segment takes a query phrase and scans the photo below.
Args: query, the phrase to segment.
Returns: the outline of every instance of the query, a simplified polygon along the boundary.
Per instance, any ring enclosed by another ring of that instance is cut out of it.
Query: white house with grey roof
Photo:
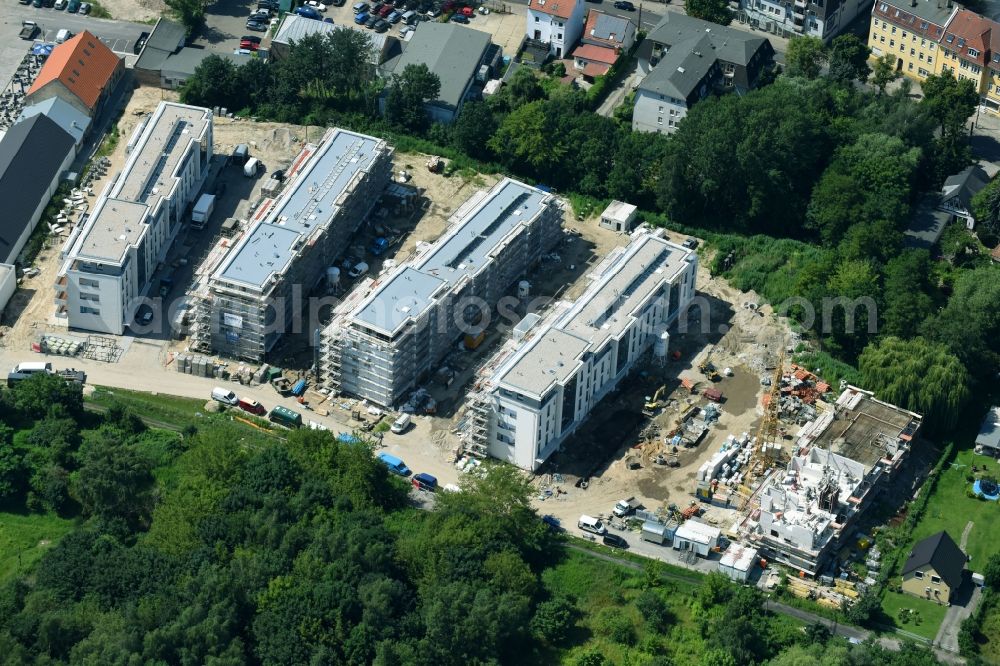
[[[492,373],[469,398],[470,420],[467,441],[470,450],[510,462],[526,470],[536,470],[584,423],[595,406],[620,383],[639,359],[645,355],[694,296],[697,267],[697,254],[663,238],[662,232],[639,231],[626,247],[616,249],[593,273],[591,284],[576,302],[557,304],[544,320],[525,330],[518,328],[512,344],[504,346],[486,366]]]
[[[340,129],[329,129],[319,145],[307,144],[286,172],[286,187],[278,199],[265,199],[256,209],[247,229],[212,271],[204,288],[196,289],[194,344],[233,358],[262,361],[300,313],[304,299],[339,257],[379,199],[390,178],[392,149],[381,139]]]
[[[151,117],[136,130],[128,145],[128,158],[123,169],[105,188],[87,219],[69,238],[62,253],[63,260],[55,285],[56,316],[64,318],[69,327],[121,335],[132,322],[158,263],[164,259],[181,226],[187,206],[199,192],[208,173],[212,152],[212,115],[210,109],[162,101]]]
[[[401,56],[388,62],[385,67],[400,76],[408,65],[426,64],[429,71],[437,75],[440,81],[440,91],[437,99],[426,102],[425,107],[431,119],[438,122],[449,123],[459,114],[464,103],[472,95],[480,68],[484,65],[490,65],[499,52],[491,46],[490,33],[451,23],[424,22],[419,24]]]
[[[360,286],[338,308],[330,325],[320,333],[320,371],[330,391],[362,397],[387,407],[393,406],[430,374],[464,334],[477,334],[497,313],[497,305],[515,282],[521,279],[561,237],[562,203],[553,195],[511,179],[505,179],[487,192],[477,192],[452,215],[447,233],[412,260],[400,265],[389,275]]]
[[[761,75],[773,66],[773,48],[766,38],[668,11],[639,47],[639,72],[644,75],[636,91],[632,128],[637,131],[673,133],[692,105],[711,94],[733,91],[741,93],[756,87]]]

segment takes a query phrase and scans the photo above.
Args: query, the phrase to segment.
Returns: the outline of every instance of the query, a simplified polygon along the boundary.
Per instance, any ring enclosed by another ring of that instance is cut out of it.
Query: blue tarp
[[[291,390],[291,394],[295,396],[300,396],[305,392],[306,384],[306,379],[299,379],[293,386]]]

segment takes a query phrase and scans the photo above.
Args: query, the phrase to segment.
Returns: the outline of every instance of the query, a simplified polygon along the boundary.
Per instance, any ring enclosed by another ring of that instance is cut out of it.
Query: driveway
[[[935,638],[934,644],[946,650],[958,652],[958,635],[962,621],[973,613],[981,598],[981,589],[975,585],[966,577],[952,604],[948,609]]]

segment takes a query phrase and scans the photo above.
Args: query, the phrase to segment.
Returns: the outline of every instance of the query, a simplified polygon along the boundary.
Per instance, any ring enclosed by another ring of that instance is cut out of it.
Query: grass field
[[[191,423],[196,414],[200,414],[203,418],[212,416],[204,411],[206,400],[184,398],[170,395],[139,392],[116,388],[98,387],[86,401],[106,406],[119,402],[133,408],[137,415],[173,424],[184,425]]]
[[[0,583],[4,582],[20,571],[24,571],[32,565],[63,536],[73,529],[74,521],[60,518],[53,514],[24,514],[0,512]]]
[[[947,607],[932,602],[907,595],[890,591],[886,591],[883,598],[882,607],[884,611],[892,620],[897,628],[933,640],[937,633],[947,611]],[[904,610],[916,613],[903,613]]]
[[[965,479],[974,463],[979,468],[986,467],[990,475],[1000,479],[1000,466],[995,459],[975,454],[970,449],[958,453],[953,463],[945,469],[929,502],[925,514],[913,531],[914,542],[945,529],[957,544],[961,542],[962,533],[969,521],[973,523],[965,550],[972,558],[969,568],[975,571],[980,569],[992,554],[1000,550],[1000,541],[995,537],[1000,526],[1000,503],[969,498],[966,493],[973,485]]]

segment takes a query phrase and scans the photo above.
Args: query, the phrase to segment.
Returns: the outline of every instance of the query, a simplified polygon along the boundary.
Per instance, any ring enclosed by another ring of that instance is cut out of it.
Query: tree
[[[1000,300],[1000,266],[987,266],[961,273],[955,283],[952,295],[944,309],[924,327],[924,334],[933,339],[944,343],[962,362],[971,374],[982,379],[993,378],[1000,369],[1000,310],[995,306]]]
[[[131,445],[118,441],[109,433],[104,432],[104,436],[88,440],[80,450],[81,465],[75,476],[73,487],[74,495],[88,514],[105,518],[123,518],[135,524],[147,516],[152,507],[151,493],[153,481],[151,463]]]
[[[872,51],[856,35],[848,33],[836,37],[832,42],[829,54],[829,77],[844,83],[855,80],[865,83],[872,71],[867,62]]]
[[[165,0],[166,4],[173,12],[190,33],[202,23],[205,13],[206,0]]]
[[[574,625],[578,612],[573,602],[566,598],[561,596],[539,603],[530,622],[530,629],[532,634],[539,639],[551,645],[559,645],[566,637],[569,631]]]
[[[401,75],[394,74],[388,88],[385,104],[386,117],[389,122],[410,131],[423,132],[429,124],[429,117],[424,106],[426,102],[436,99],[440,92],[441,85],[439,77],[428,69],[425,63],[407,65]]]
[[[909,250],[888,261],[884,270],[884,304],[880,312],[882,321],[881,334],[909,340],[918,334],[923,323],[931,317],[934,311],[934,302],[928,293],[932,287],[929,281],[932,269],[929,253],[925,250]]]
[[[20,494],[24,484],[24,471],[21,458],[14,450],[9,441],[0,441],[0,501],[6,501]]]
[[[34,420],[48,413],[52,408],[63,409],[63,413],[74,417],[81,414],[83,407],[82,392],[79,384],[68,382],[56,375],[44,373],[37,373],[24,380],[17,382],[11,391],[12,405],[15,410],[27,418]]]
[[[240,88],[239,73],[240,67],[231,60],[218,55],[212,54],[205,58],[195,69],[192,75],[183,85],[180,90],[181,99],[184,103],[209,107],[224,106],[239,110],[245,105],[240,101],[246,97]]]
[[[939,123],[940,135],[934,152],[938,182],[942,181],[945,177],[962,169],[970,161],[970,152],[965,130],[965,123],[974,111],[979,101],[979,95],[971,79],[964,78],[958,81],[949,70],[940,75],[931,75],[920,84],[925,97],[919,103]]]
[[[983,570],[983,574],[986,586],[995,591],[1000,591],[1000,553],[994,553],[987,561]]]
[[[899,78],[901,74],[896,68],[897,56],[892,53],[887,53],[876,59],[870,82],[879,90],[879,95],[883,95],[887,86],[892,82]]]
[[[972,202],[972,212],[975,219],[979,235],[995,243],[1000,234],[1000,179],[995,179],[973,197]]]
[[[471,101],[464,105],[452,128],[451,139],[454,146],[466,154],[477,159],[486,160],[492,159],[493,155],[488,144],[498,126],[496,118],[485,102]]]
[[[822,39],[809,36],[800,36],[791,38],[786,55],[786,71],[789,76],[797,76],[815,80],[820,74],[823,66],[829,57]]]
[[[859,358],[858,365],[866,387],[874,392],[881,399],[924,415],[929,426],[936,432],[946,432],[955,425],[970,396],[968,375],[958,358],[951,354],[945,346],[919,338],[905,341],[895,337],[888,337],[866,348]]]
[[[729,8],[727,0],[685,0],[684,6],[686,15],[722,25],[729,25],[733,18],[733,13]]]

